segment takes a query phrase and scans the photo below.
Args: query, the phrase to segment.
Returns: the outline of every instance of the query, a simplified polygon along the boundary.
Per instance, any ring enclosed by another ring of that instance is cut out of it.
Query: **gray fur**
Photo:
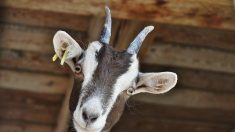
[[[81,106],[90,98],[94,97],[92,96],[97,96],[102,97],[102,103],[104,112],[108,109],[104,106],[107,106],[108,102],[112,95],[113,90],[113,86],[116,82],[117,78],[123,74],[127,71],[129,67],[131,62],[130,57],[131,59],[131,55],[125,52],[119,52],[112,50],[112,48],[107,45],[104,45],[97,54],[97,59],[98,65],[95,71],[92,79],[84,89],[86,89],[87,90],[83,93],[84,95],[82,99]]]

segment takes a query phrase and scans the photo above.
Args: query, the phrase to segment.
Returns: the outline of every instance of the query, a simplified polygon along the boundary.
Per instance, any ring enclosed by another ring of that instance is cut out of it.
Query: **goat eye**
[[[130,95],[132,95],[134,92],[135,91],[134,88],[128,88],[127,90],[127,94]]]
[[[75,74],[80,74],[82,71],[81,65],[80,64],[76,64],[78,65],[75,65]]]
[[[81,80],[83,80],[84,74],[83,76],[82,69],[82,68],[80,64],[76,64],[75,67],[75,77]]]

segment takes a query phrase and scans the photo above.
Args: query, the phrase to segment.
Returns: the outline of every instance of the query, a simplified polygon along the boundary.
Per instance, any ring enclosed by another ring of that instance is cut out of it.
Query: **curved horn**
[[[128,53],[133,54],[137,54],[142,44],[142,43],[147,35],[149,34],[147,33],[149,33],[155,28],[152,26],[148,26],[146,27],[141,31],[130,45],[127,50]]]
[[[111,35],[111,23],[112,23],[110,10],[106,5],[105,9],[106,13],[106,17],[104,26],[101,32],[100,40],[102,43],[109,44],[110,39]]]

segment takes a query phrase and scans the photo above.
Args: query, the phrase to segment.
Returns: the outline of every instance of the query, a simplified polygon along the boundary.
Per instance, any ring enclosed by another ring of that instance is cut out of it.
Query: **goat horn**
[[[144,28],[136,37],[130,45],[127,50],[128,53],[133,54],[137,54],[142,44],[142,43],[147,35],[149,34],[147,33],[149,33],[155,28],[152,26],[148,26]]]
[[[110,10],[106,5],[105,9],[106,13],[106,17],[104,26],[101,32],[100,41],[101,42],[105,44],[109,44],[110,39],[111,35],[111,23],[112,23]]]

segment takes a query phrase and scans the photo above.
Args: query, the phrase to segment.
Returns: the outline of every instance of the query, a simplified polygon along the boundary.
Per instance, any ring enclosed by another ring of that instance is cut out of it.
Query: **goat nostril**
[[[93,122],[97,120],[98,116],[94,116],[90,118],[90,121]]]
[[[83,111],[82,116],[85,121],[89,120],[88,119],[88,116],[86,112],[87,111]]]
[[[98,115],[96,114],[90,114],[85,111],[83,111],[82,114],[82,116],[85,122],[87,123],[91,123],[96,121],[98,117]]]

